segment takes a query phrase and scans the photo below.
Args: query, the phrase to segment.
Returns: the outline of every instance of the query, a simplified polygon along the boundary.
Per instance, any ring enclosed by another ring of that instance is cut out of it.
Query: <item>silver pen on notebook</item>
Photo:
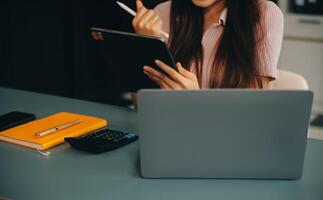
[[[115,2],[120,6],[120,7],[133,16],[136,16],[136,12],[131,9],[123,3],[122,3],[118,1]],[[169,38],[169,34],[163,31],[161,31],[161,33],[164,37]]]
[[[79,119],[74,119],[74,120],[67,122],[57,126],[51,128],[43,131],[41,131],[35,134],[36,137],[40,137],[51,134],[56,132],[73,126],[81,122],[81,120]]]

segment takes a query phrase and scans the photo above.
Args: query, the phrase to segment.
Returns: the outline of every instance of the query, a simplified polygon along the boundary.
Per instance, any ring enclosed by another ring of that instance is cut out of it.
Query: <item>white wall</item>
[[[313,111],[316,112],[323,113],[323,16],[314,16],[298,15],[292,14],[287,11],[287,0],[280,0],[280,6],[284,13],[285,17],[285,27],[284,40],[278,68],[284,69],[301,74],[308,81],[310,89],[314,91],[314,106]]]

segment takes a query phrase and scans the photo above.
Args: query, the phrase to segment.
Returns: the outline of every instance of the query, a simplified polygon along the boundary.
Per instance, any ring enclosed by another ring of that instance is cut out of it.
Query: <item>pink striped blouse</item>
[[[272,1],[261,0],[261,8],[265,18],[264,21],[264,30],[266,30],[266,48],[267,56],[263,58],[263,66],[260,66],[264,74],[261,74],[265,77],[268,77],[272,79],[275,79],[277,75],[277,66],[281,49],[283,34],[283,23],[284,25],[283,15],[280,9]],[[202,73],[201,88],[209,88],[210,71],[212,63],[214,56],[214,50],[216,50],[216,44],[220,37],[225,27],[221,26],[221,20],[225,24],[227,13],[226,9],[221,13],[219,22],[215,22],[204,32],[202,40],[202,44],[204,52],[204,60],[202,68]],[[171,2],[167,1],[156,6],[154,10],[158,16],[162,19],[163,23],[163,31],[170,33],[170,12]],[[190,66],[191,71],[195,73],[195,67]]]

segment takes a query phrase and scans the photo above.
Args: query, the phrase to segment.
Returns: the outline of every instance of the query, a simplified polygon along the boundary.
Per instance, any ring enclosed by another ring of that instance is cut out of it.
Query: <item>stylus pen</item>
[[[74,120],[67,122],[57,126],[51,128],[37,133],[36,132],[35,136],[40,137],[51,134],[56,132],[73,126],[81,122],[81,120],[79,119],[74,119]]]
[[[136,12],[134,11],[124,4],[118,1],[115,2],[123,9],[133,16],[136,16]],[[161,31],[161,33],[164,37],[169,38],[169,34],[163,31]]]

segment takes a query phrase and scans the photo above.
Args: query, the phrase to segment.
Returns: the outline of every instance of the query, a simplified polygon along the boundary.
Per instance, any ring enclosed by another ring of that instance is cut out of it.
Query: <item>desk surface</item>
[[[115,151],[97,155],[91,155],[71,149],[66,143],[52,149],[50,157],[43,156],[33,150],[6,143],[0,141],[0,196],[16,200],[36,199],[79,199],[111,199],[115,200],[130,199],[150,200],[155,199],[183,199],[187,200],[206,199],[247,199],[278,200],[282,199],[305,200],[323,200],[323,155],[323,141],[310,139],[308,142],[303,175],[302,179],[294,181],[272,180],[253,180],[185,179],[141,179],[139,172],[139,159],[138,142],[129,145]],[[39,118],[60,111],[66,111],[93,115],[105,118],[109,120],[112,128],[136,132],[136,113],[128,109],[112,106],[53,96],[15,90],[0,88],[0,114],[15,110],[35,113]]]

